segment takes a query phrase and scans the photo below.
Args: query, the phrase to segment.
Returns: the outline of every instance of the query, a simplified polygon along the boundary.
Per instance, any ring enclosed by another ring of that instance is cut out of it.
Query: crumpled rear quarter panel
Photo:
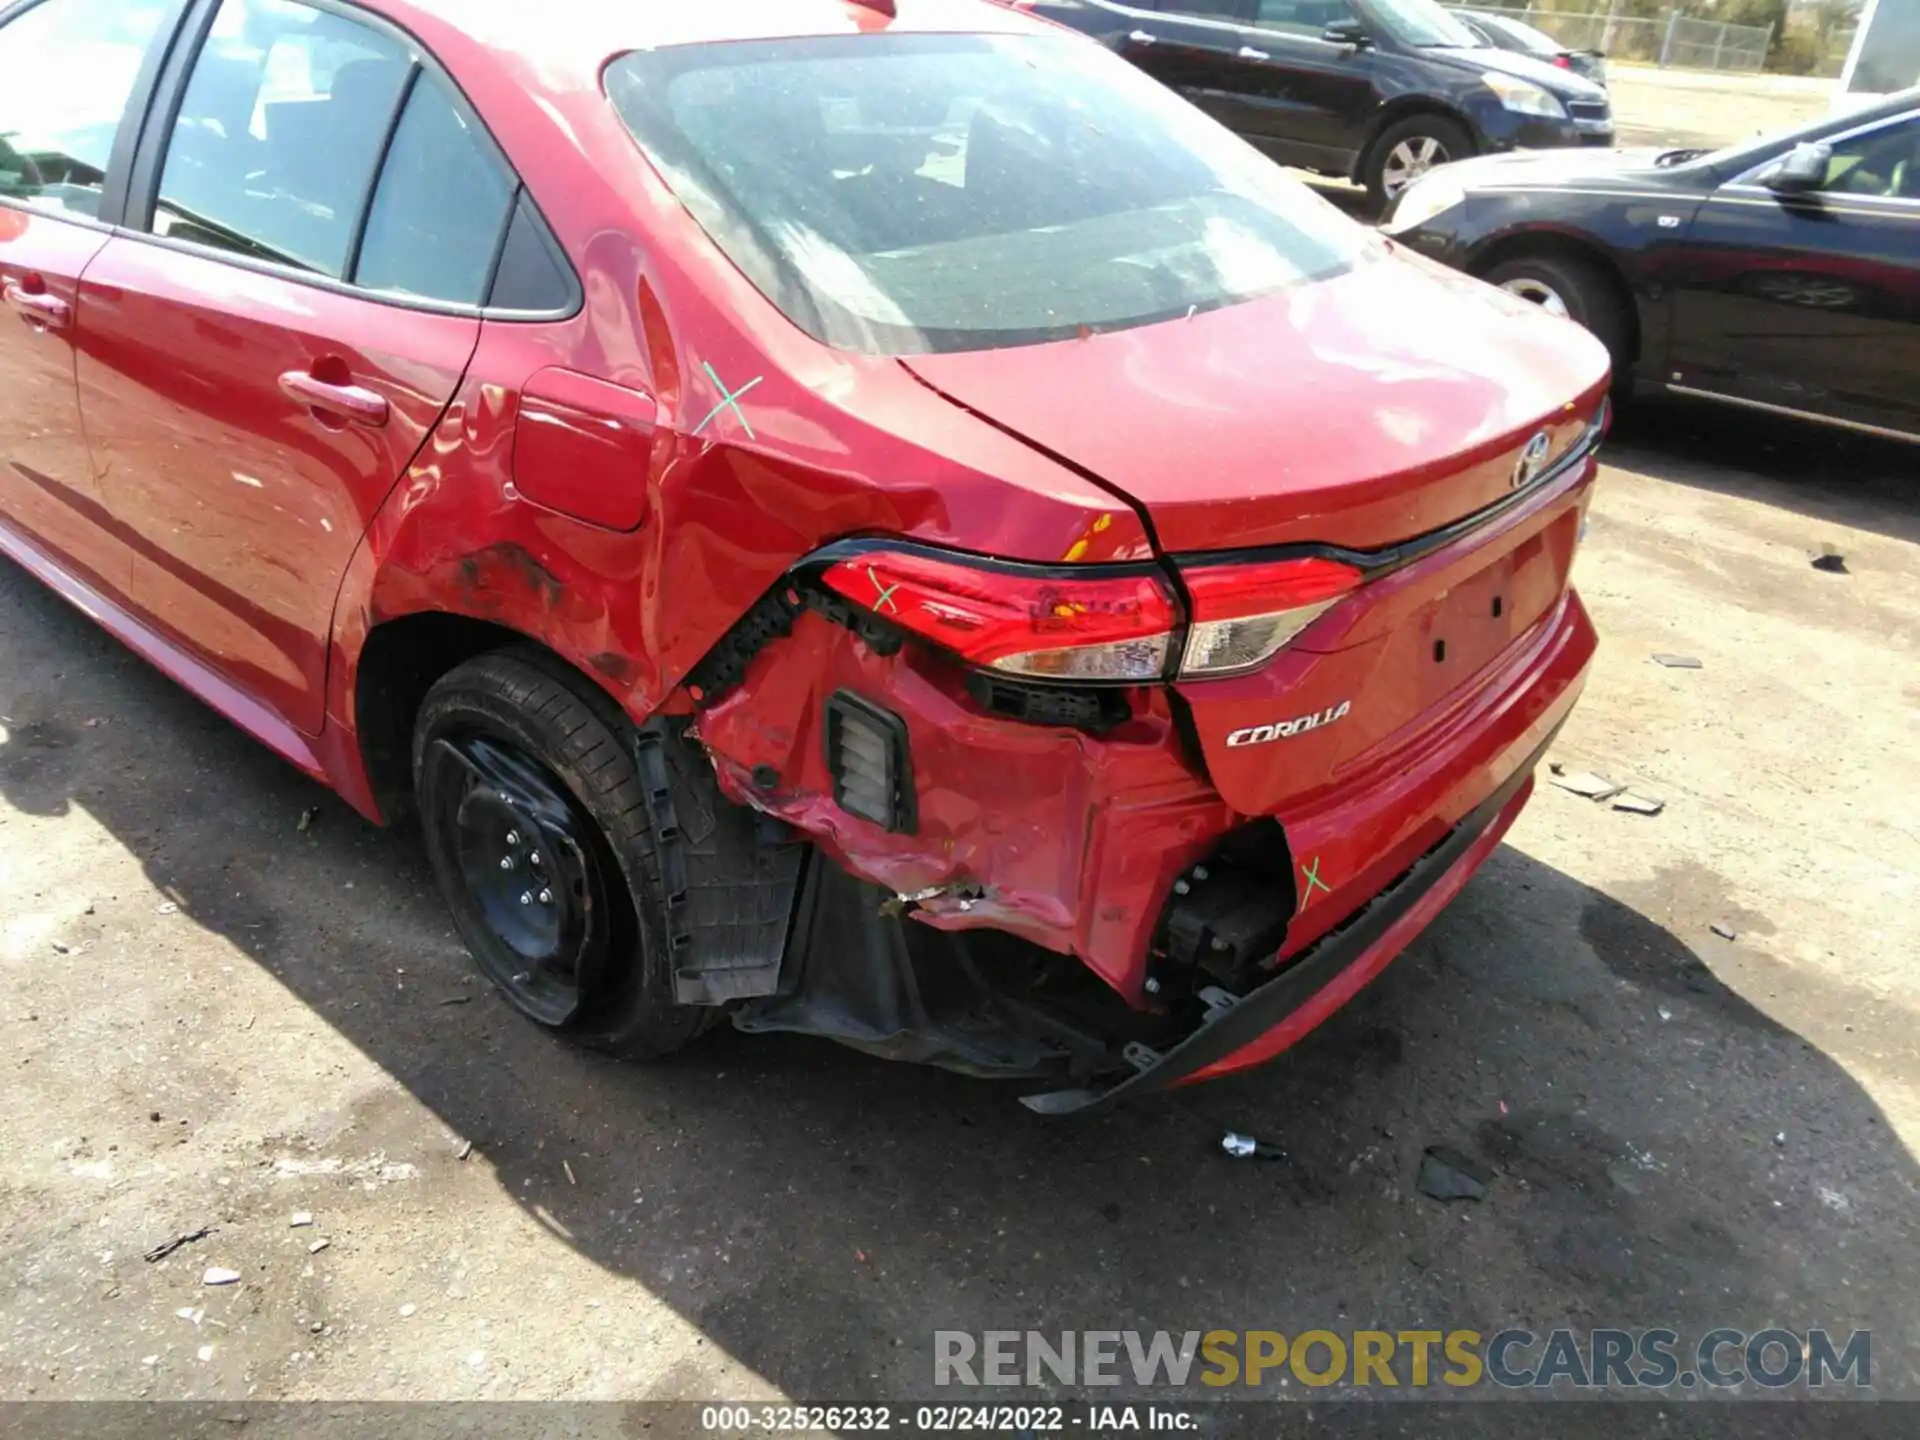
[[[983,715],[967,701],[956,674],[911,646],[886,658],[811,611],[798,617],[791,637],[768,646],[740,686],[700,716],[695,734],[709,750],[728,798],[753,806],[803,829],[851,872],[901,894],[971,882],[986,892],[979,900],[945,896],[921,903],[919,918],[947,929],[1000,928],[1058,952],[1076,954],[1126,998],[1138,997],[1152,932],[1173,879],[1238,819],[1184,759],[1164,693],[1134,691],[1136,717],[1102,736]],[[839,688],[885,706],[905,720],[918,799],[918,834],[894,834],[842,810],[834,801],[821,732],[824,702]],[[768,767],[777,783],[756,786],[756,767]]]

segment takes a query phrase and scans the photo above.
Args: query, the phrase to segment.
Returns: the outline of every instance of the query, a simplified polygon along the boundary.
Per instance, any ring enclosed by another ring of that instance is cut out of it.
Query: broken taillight
[[[1152,572],[1037,575],[1029,571],[994,568],[915,552],[878,549],[836,561],[823,574],[825,584],[849,601],[984,668],[1046,680],[1134,682],[1163,679],[1176,616],[1168,593]]]
[[[1336,561],[1310,557],[1283,561],[1244,563],[1184,569],[1181,576],[1190,597],[1193,615],[1180,667],[1183,677],[1208,678],[1240,674],[1261,666],[1328,608],[1363,583],[1359,569]]]

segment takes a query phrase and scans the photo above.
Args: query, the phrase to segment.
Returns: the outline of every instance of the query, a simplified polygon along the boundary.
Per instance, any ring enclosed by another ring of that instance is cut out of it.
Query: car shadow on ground
[[[1036,1119],[1007,1087],[869,1059],[822,1042],[723,1033],[676,1063],[644,1069],[577,1053],[537,1033],[469,977],[413,838],[376,831],[141,663],[14,567],[0,562],[0,663],[11,677],[0,792],[13,808],[44,817],[78,809],[134,856],[190,922],[226,939],[475,1146],[502,1189],[566,1244],[666,1301],[733,1357],[794,1396],[928,1396],[932,1329],[1476,1328],[1662,1324],[1697,1334],[1718,1325],[1910,1328],[1913,1314],[1876,1313],[1862,1276],[1911,1273],[1916,1168],[1872,1099],[1840,1064],[1752,1006],[1725,978],[1784,991],[1787,1014],[1849,1005],[1728,942],[1675,933],[1631,905],[1507,847],[1383,979],[1277,1065],[1078,1123]],[[1474,1154],[1497,1170],[1487,1202],[1439,1204],[1414,1188],[1423,1148],[1440,1143]],[[1284,1162],[1233,1161],[1218,1151],[1224,1129],[1248,1131],[1284,1149]],[[130,966],[141,956],[92,947],[63,965]],[[1883,1012],[1887,1047],[1904,1051],[1913,1017]]]
[[[1819,523],[1834,522],[1904,542],[1920,544],[1920,446],[1713,402],[1643,397],[1621,405],[1604,453],[1607,462],[1642,475],[1719,494],[1749,498],[1807,518],[1810,549],[1820,544]]]

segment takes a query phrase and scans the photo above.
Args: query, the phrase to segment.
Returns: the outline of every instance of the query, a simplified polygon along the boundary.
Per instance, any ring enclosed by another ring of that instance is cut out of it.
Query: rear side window
[[[413,62],[407,51],[388,36],[333,14],[283,0],[225,0],[188,83],[166,157],[153,222],[155,232],[336,278],[344,278],[359,217]]]
[[[840,348],[888,354],[987,349],[1150,323],[1255,298],[1344,271],[1375,246],[1360,227],[1170,91],[1102,48],[1076,36],[884,34],[664,47],[623,57],[607,70],[609,98],[656,168],[721,250],[798,326]]]
[[[466,101],[400,37],[295,0],[223,0],[188,79],[163,162],[151,226],[153,233],[406,299],[549,314],[576,302],[573,280],[520,189],[519,181]],[[495,280],[512,260],[513,294],[501,300]]]
[[[515,187],[467,106],[434,76],[422,75],[411,92],[376,190],[354,281],[365,288],[463,304],[480,304],[486,294]]]
[[[45,0],[0,27],[0,196],[57,213],[93,217],[97,214],[111,148],[145,56],[173,8],[162,0]]]

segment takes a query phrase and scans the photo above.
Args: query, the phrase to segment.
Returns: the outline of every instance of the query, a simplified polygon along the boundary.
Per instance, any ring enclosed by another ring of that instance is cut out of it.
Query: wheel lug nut
[[[499,863],[502,870],[511,870],[513,866],[512,856],[507,855],[502,857]]]
[[[530,864],[536,866],[540,865],[540,854],[536,851],[530,853],[528,859]]]
[[[523,891],[519,898],[519,903],[524,906],[531,904],[533,899],[532,893]]]
[[[550,889],[543,889],[539,892],[538,899],[542,905],[551,903],[552,899],[552,893]]]
[[[520,837],[517,830],[510,830],[507,835],[506,841],[510,846],[520,844]]]

